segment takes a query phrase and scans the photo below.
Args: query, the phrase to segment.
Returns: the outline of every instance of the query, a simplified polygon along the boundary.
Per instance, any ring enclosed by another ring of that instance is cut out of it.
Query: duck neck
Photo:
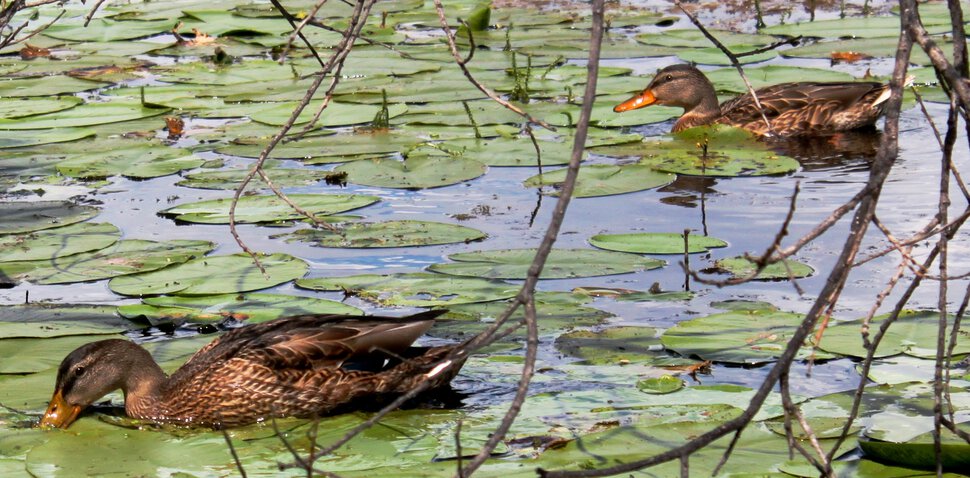
[[[721,115],[721,111],[713,85],[704,77],[704,81],[699,83],[696,87],[696,103],[684,105],[685,110],[683,114],[674,126],[673,132],[677,132],[692,127],[711,124]]]
[[[125,408],[128,415],[134,418],[153,418],[160,410],[164,388],[168,381],[168,377],[157,364],[148,352],[139,346],[135,346],[137,350],[129,355],[130,362],[127,366],[128,374],[124,379],[122,387],[125,397]]]

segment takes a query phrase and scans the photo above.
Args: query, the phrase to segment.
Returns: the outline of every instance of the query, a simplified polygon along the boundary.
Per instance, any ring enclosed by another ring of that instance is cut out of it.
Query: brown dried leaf
[[[27,44],[20,50],[19,54],[23,60],[30,60],[35,58],[50,57],[52,52],[49,49],[32,45],[31,44]]]

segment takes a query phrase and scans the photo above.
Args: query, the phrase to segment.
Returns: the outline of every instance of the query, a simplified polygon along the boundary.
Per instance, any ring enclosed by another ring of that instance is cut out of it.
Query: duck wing
[[[755,91],[775,134],[787,135],[822,130],[846,130],[858,128],[874,122],[881,113],[881,99],[886,90],[886,85],[875,82],[836,82],[832,83],[803,82],[799,83],[782,83]],[[721,122],[752,129],[763,134],[767,132],[759,111],[750,94],[745,94],[721,104]]]

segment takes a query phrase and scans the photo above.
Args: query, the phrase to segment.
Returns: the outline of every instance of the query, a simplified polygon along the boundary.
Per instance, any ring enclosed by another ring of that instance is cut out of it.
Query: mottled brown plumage
[[[771,133],[781,136],[811,135],[853,130],[873,125],[883,112],[888,94],[888,85],[872,82],[809,82],[783,83],[755,90],[757,97],[771,126],[770,132],[749,92],[719,105],[714,87],[701,71],[690,65],[674,65],[661,69],[642,93],[613,108],[617,113],[656,104],[685,108],[684,112],[671,131],[678,132],[691,127],[712,124],[724,124],[743,128],[760,135]]]
[[[325,315],[308,315],[289,317],[238,328],[226,333],[201,349],[170,377],[166,376],[145,349],[121,338],[85,344],[67,356],[59,368],[54,397],[40,425],[67,428],[82,409],[112,390],[121,389],[125,392],[125,410],[129,416],[155,422],[220,427],[246,424],[266,418],[287,416],[308,417],[327,414],[337,407],[356,403],[386,394],[402,394],[414,388],[427,377],[433,388],[446,384],[456,375],[462,364],[453,364],[447,371],[435,366],[454,348],[449,346],[427,348],[411,347],[412,343],[433,325],[434,318],[445,311],[430,311],[402,318]]]

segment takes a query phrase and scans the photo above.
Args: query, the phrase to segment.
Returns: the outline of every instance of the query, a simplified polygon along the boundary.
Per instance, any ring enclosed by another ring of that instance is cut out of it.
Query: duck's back
[[[164,401],[151,419],[207,425],[239,425],[270,416],[312,416],[328,413],[334,408],[367,394],[397,393],[413,385],[409,375],[421,374],[415,369],[444,357],[452,347],[417,349],[424,353],[418,359],[401,363],[401,359],[414,354],[408,347],[433,324],[433,318],[444,311],[432,311],[396,320],[391,318],[349,318],[345,316],[312,315],[292,317],[239,328],[225,334],[196,353],[170,379],[163,394]]]
[[[756,90],[756,94],[772,127],[772,133],[783,136],[791,136],[853,130],[873,125],[882,113],[888,94],[888,85],[872,82],[840,82],[834,83],[803,82],[799,83],[783,83]],[[721,115],[716,122],[741,127],[762,135],[769,132],[750,94],[745,94],[721,104]]]

